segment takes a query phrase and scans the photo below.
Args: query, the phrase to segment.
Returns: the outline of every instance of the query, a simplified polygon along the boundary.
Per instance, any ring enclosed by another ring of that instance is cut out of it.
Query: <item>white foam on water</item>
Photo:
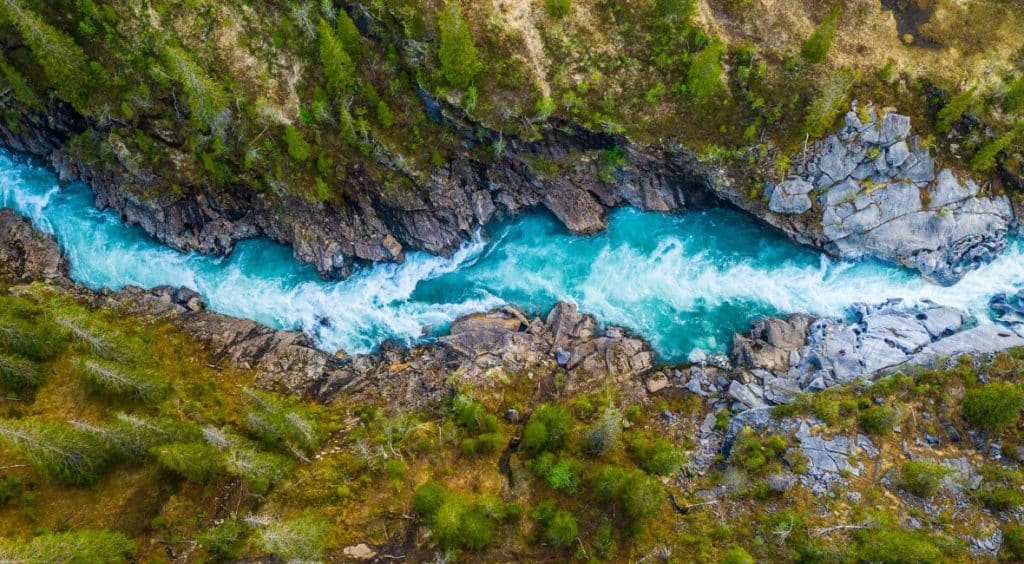
[[[623,222],[612,221],[609,233],[589,238],[567,236],[526,219],[503,230],[488,244],[479,233],[449,258],[411,252],[403,265],[383,264],[362,268],[344,282],[324,282],[308,266],[299,265],[285,248],[264,240],[243,242],[229,259],[177,252],[152,241],[139,230],[122,225],[114,213],[96,211],[87,188],[78,184],[61,191],[49,173],[0,152],[0,204],[15,208],[41,228],[56,235],[72,264],[72,276],[92,288],[167,285],[192,287],[201,293],[213,310],[281,327],[306,330],[328,351],[368,352],[388,338],[411,344],[465,314],[486,310],[511,300],[543,310],[557,300],[572,301],[604,322],[626,326],[649,338],[656,349],[670,357],[684,355],[694,347],[724,349],[723,328],[736,329],[753,318],[770,313],[804,312],[821,315],[841,315],[850,304],[900,298],[912,303],[927,300],[967,310],[985,323],[989,296],[1014,290],[1024,282],[1024,251],[1017,241],[999,259],[973,272],[951,288],[934,285],[905,270],[875,263],[834,261],[799,250],[791,243],[750,230],[710,239],[704,229],[730,229],[696,214],[674,218],[623,211]],[[438,289],[432,298],[419,297],[416,291],[432,284]]]

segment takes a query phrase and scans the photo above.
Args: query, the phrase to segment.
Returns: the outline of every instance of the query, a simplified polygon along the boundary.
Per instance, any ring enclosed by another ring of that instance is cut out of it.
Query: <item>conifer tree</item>
[[[970,161],[970,166],[972,170],[979,173],[990,171],[995,164],[997,156],[1008,147],[1021,135],[1024,130],[1024,124],[1020,124],[1015,127],[1006,133],[984,145],[974,154]]]
[[[1015,79],[1009,86],[1003,98],[1002,103],[1003,109],[1010,114],[1016,114],[1020,112],[1024,112],[1024,74]]]
[[[21,392],[37,388],[42,382],[42,372],[37,365],[21,357],[13,355],[0,354],[0,385],[11,392]]]
[[[440,39],[439,57],[441,75],[450,86],[462,90],[467,89],[473,82],[478,73],[482,70],[483,65],[479,58],[478,52],[457,0],[448,0],[439,17]]]
[[[229,96],[213,78],[182,49],[174,47],[166,47],[164,54],[164,61],[170,76],[180,84],[186,96],[189,109],[194,119],[215,131],[222,129],[228,117]]]
[[[41,105],[38,98],[23,75],[5,60],[0,57],[0,74],[5,80],[15,98],[22,103],[32,108],[39,108]]]
[[[976,87],[972,87],[953,98],[947,105],[940,110],[937,117],[936,128],[941,133],[948,133],[956,122],[960,119],[969,108],[973,100],[973,97],[976,91]]]
[[[32,51],[35,59],[57,91],[78,109],[83,110],[92,86],[89,74],[89,59],[85,53],[72,38],[46,22],[38,15],[22,5],[18,0],[3,0],[0,4],[0,12],[13,22],[25,42]]]
[[[40,320],[29,321],[18,319],[0,321],[0,350],[7,350],[18,355],[37,362],[45,362],[53,359],[60,353],[65,343],[65,336],[51,322]]]
[[[304,458],[303,453],[312,454],[320,446],[321,434],[312,421],[297,408],[290,408],[281,399],[245,387],[243,391],[253,408],[247,413],[244,421],[247,428],[267,444],[271,445],[281,443],[298,456]]]
[[[343,44],[335,35],[331,27],[325,20],[321,19],[319,23],[319,33],[320,41],[319,56],[327,81],[328,92],[332,95],[339,98],[349,95],[353,90],[355,79],[355,67]]]
[[[146,403],[156,403],[166,397],[169,391],[169,387],[154,376],[137,372],[130,372],[124,368],[107,362],[101,362],[94,360],[85,360],[78,363],[79,369],[93,389],[99,393],[117,396]]]
[[[839,6],[835,6],[806,41],[803,46],[801,52],[803,58],[812,63],[819,63],[825,60],[831,47],[840,14],[840,10]]]
[[[44,533],[26,541],[0,541],[0,561],[5,562],[88,563],[95,562],[113,563],[123,562],[133,554],[136,548],[135,543],[122,534],[103,530],[84,530],[67,532]]]
[[[337,19],[337,37],[343,45],[345,49],[349,54],[356,55],[362,54],[364,49],[361,40],[361,35],[357,27],[354,22],[345,10],[341,10],[338,14]]]
[[[204,442],[194,442],[190,443],[175,443],[156,447],[153,452],[160,464],[194,483],[205,483],[211,480],[223,472],[222,453],[216,447]]]
[[[15,422],[3,421],[0,425],[0,439],[19,451],[38,469],[63,482],[74,485],[88,485],[98,481],[111,459],[111,453],[102,442],[91,434],[64,423]]]

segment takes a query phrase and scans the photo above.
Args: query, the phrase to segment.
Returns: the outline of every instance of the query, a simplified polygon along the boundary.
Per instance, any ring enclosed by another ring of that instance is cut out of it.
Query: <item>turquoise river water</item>
[[[607,231],[590,237],[573,236],[548,214],[536,213],[493,225],[449,258],[410,252],[404,265],[370,265],[342,282],[323,282],[311,267],[296,262],[288,248],[264,239],[243,241],[229,258],[177,252],[150,239],[141,229],[122,224],[115,213],[97,211],[88,188],[78,183],[62,188],[48,170],[0,150],[0,207],[11,207],[56,237],[71,261],[73,278],[92,288],[165,285],[188,286],[200,292],[214,311],[257,320],[274,327],[309,330],[325,350],[343,349],[350,353],[369,352],[388,338],[411,344],[432,337],[458,316],[512,302],[531,312],[544,312],[558,300],[569,300],[606,323],[626,326],[647,338],[665,361],[680,361],[694,348],[726,351],[733,332],[745,330],[756,317],[797,312],[838,315],[853,302],[876,302],[891,298],[932,301],[969,310],[985,322],[988,297],[1024,284],[1024,248],[1016,241],[1002,257],[947,288],[931,285],[907,270],[876,263],[835,261],[794,244],[736,212],[724,210],[697,211],[671,215],[624,209],[612,213]]]

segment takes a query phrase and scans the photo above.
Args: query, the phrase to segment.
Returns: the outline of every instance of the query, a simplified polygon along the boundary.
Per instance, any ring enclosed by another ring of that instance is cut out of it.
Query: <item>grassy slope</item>
[[[704,476],[663,477],[659,489],[686,505],[702,501],[697,492],[725,487],[721,502],[680,514],[661,496],[653,516],[643,519],[633,536],[625,534],[629,521],[622,506],[597,499],[595,478],[605,464],[630,469],[647,459],[633,457],[626,445],[632,440],[664,437],[689,450],[707,408],[695,396],[668,394],[634,406],[623,404],[612,383],[602,392],[577,396],[563,392],[558,373],[542,366],[523,374],[494,373],[488,385],[462,393],[477,400],[470,421],[490,420],[498,439],[495,451],[468,453],[465,439],[479,436],[447,401],[418,413],[395,413],[386,403],[349,405],[343,397],[324,409],[291,408],[321,429],[333,430],[308,463],[292,457],[287,473],[262,495],[244,480],[223,475],[205,483],[192,483],[164,468],[151,456],[114,463],[91,487],[65,486],[30,466],[9,446],[0,447],[1,475],[12,493],[0,507],[0,527],[9,541],[51,531],[109,529],[133,538],[139,558],[206,557],[202,533],[227,520],[264,516],[283,522],[311,511],[330,525],[330,534],[308,545],[322,545],[330,556],[349,544],[370,543],[388,553],[410,550],[426,559],[433,542],[411,504],[412,491],[427,481],[441,481],[461,504],[490,501],[503,512],[520,509],[491,524],[491,542],[482,555],[456,548],[454,553],[468,559],[635,559],[664,548],[681,560],[715,559],[739,545],[759,559],[820,558],[831,549],[839,559],[870,555],[872,537],[895,534],[903,544],[913,538],[965,560],[964,535],[985,536],[1015,520],[1007,513],[998,522],[973,493],[960,498],[942,492],[927,504],[894,488],[894,475],[912,457],[971,459],[981,465],[960,415],[964,391],[977,388],[977,370],[967,362],[952,369],[893,378],[871,387],[850,386],[802,399],[780,414],[818,416],[825,434],[864,432],[867,411],[876,405],[891,406],[894,416],[873,438],[884,454],[830,496],[816,496],[800,485],[779,496],[766,487],[768,476],[781,470],[803,471],[799,459],[782,460],[790,438],[752,435],[739,439],[733,455]],[[36,319],[71,318],[139,355],[137,363],[172,382],[171,396],[150,407],[99,393],[86,385],[74,359],[94,357],[91,349],[73,338],[56,358],[42,365],[47,378],[35,393],[6,393],[0,408],[0,420],[59,421],[73,419],[106,426],[118,410],[142,416],[168,416],[197,424],[224,427],[252,440],[259,450],[290,456],[277,442],[262,442],[243,422],[254,405],[241,394],[255,375],[225,367],[211,367],[200,347],[166,325],[127,317],[114,311],[90,311],[52,288],[34,286],[19,298],[4,298],[3,321],[30,312]],[[577,479],[576,488],[553,489],[547,473],[532,469],[541,455],[522,452],[511,456],[512,487],[500,463],[506,441],[524,431],[499,416],[512,406],[527,415],[545,401],[560,405],[570,413],[574,429],[557,458],[567,460]],[[579,539],[565,548],[548,547],[532,511],[547,501],[575,515]],[[602,457],[585,454],[586,429],[601,419],[607,406],[624,414],[628,427],[623,440]],[[1024,504],[1014,452],[1022,437],[1020,423],[1014,423],[999,434],[1014,481],[1012,506]],[[1010,353],[982,370],[993,380],[1020,382],[1022,356]],[[237,542],[241,554],[265,555],[257,528],[243,527]],[[930,534],[908,532],[898,527],[911,516],[923,522]],[[944,444],[935,451],[916,444],[926,433],[943,437]],[[950,442],[949,424],[965,437],[961,443]],[[611,524],[611,544],[601,540],[600,528]],[[868,528],[868,534],[856,528],[824,531],[839,524]]]
[[[810,64],[799,57],[801,45],[828,13],[828,6],[807,0],[638,1],[625,4],[600,0],[573,0],[567,16],[553,17],[541,3],[462,0],[461,5],[483,62],[470,93],[451,88],[438,72],[439,0],[410,0],[348,4],[287,1],[268,3],[190,1],[184,10],[162,0],[91,2],[20,0],[84,48],[91,67],[78,70],[88,94],[74,104],[103,125],[104,133],[79,139],[74,147],[87,159],[114,164],[120,142],[138,162],[162,172],[164,179],[146,190],[150,196],[239,181],[255,187],[268,200],[291,195],[343,205],[356,187],[350,178],[365,175],[373,189],[400,201],[421,175],[460,148],[452,132],[425,119],[415,90],[418,85],[468,110],[475,119],[507,134],[533,137],[550,117],[569,118],[592,128],[625,133],[643,143],[679,143],[744,167],[757,167],[775,154],[791,152],[803,142],[807,108],[844,69],[860,76],[848,96],[899,108],[915,117],[915,126],[927,135],[933,114],[952,95],[971,86],[980,87],[972,111],[994,127],[990,132],[975,127],[962,143],[969,154],[992,134],[1006,129],[1015,117],[1000,110],[999,101],[1009,81],[1020,75],[1022,7],[1018,0],[969,2],[926,0],[933,14],[914,40],[899,37],[895,17],[872,0],[844,0],[830,54],[823,63]],[[355,81],[347,92],[330,92],[319,56],[318,20],[324,16],[332,28],[341,11],[372,22],[373,35],[348,44],[355,66]],[[167,62],[166,47],[178,46],[225,95],[226,119],[214,124],[188,117],[191,97]],[[20,47],[3,53],[11,68],[24,79],[37,105],[54,86],[32,50]],[[705,99],[694,100],[690,66],[708,46],[718,46],[724,86]],[[285,132],[292,125],[309,146],[308,157],[290,155]],[[19,33],[11,26],[0,26],[8,45],[18,45]],[[343,109],[351,115],[356,136],[347,135]]]

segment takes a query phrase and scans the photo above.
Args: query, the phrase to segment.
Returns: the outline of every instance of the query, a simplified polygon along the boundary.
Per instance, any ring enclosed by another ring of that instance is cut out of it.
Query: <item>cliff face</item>
[[[115,209],[125,221],[138,225],[155,238],[178,249],[227,255],[238,240],[261,235],[293,246],[296,259],[313,264],[324,277],[347,278],[356,261],[402,261],[405,248],[446,255],[459,247],[477,228],[495,219],[542,207],[552,211],[572,232],[585,234],[604,229],[607,209],[625,205],[656,211],[672,211],[715,203],[713,174],[687,149],[660,150],[632,144],[622,137],[592,132],[570,123],[552,123],[538,140],[523,141],[508,137],[502,157],[479,159],[473,153],[501,135],[456,116],[454,107],[439,116],[463,138],[465,150],[415,183],[412,192],[397,196],[381,190],[372,176],[350,178],[355,200],[347,208],[290,197],[268,197],[240,183],[217,189],[190,187],[184,196],[169,194],[152,197],[146,187],[162,182],[156,170],[138,165],[127,152],[115,151],[115,161],[98,163],[80,159],[66,145],[73,136],[103,137],[104,132],[64,104],[54,104],[45,115],[23,108],[24,120],[15,126],[0,123],[0,140],[6,147],[44,159],[54,167],[62,181],[82,180],[95,191],[97,207]],[[556,175],[537,174],[532,163],[537,159],[565,164]],[[624,150],[624,162],[611,168],[602,159],[602,151]],[[172,155],[177,149],[167,145],[165,150]]]

